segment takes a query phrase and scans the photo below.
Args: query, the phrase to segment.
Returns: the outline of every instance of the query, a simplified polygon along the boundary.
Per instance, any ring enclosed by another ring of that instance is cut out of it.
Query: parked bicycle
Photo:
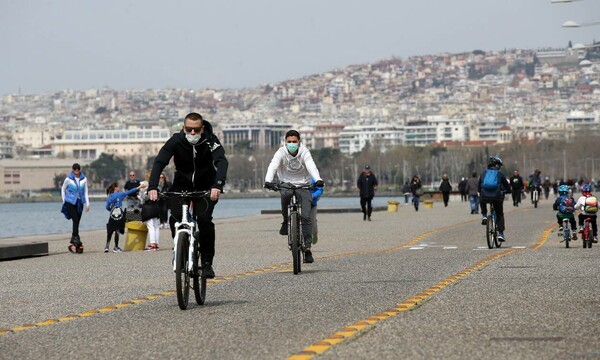
[[[498,232],[496,218],[496,214],[495,209],[492,203],[489,203],[490,208],[488,218],[487,216],[486,231],[486,236],[487,244],[489,249],[493,249],[495,245],[495,247],[500,249],[501,243],[498,238]]]
[[[288,206],[288,246],[292,253],[293,263],[293,273],[296,275],[301,272],[301,263],[304,259],[305,244],[301,229],[302,222],[301,219],[301,205],[298,199],[296,191],[300,189],[312,189],[313,185],[302,185],[298,186],[288,183],[279,183],[274,185],[272,191],[291,190],[292,194],[290,202]]]
[[[583,227],[582,236],[583,248],[592,248],[593,239],[593,235],[591,225],[591,218],[585,218]]]
[[[193,289],[196,301],[198,305],[203,305],[206,298],[206,286],[207,282],[205,277],[200,276],[199,269],[200,254],[199,235],[196,222],[190,214],[188,202],[210,197],[210,191],[182,191],[178,192],[170,191],[159,194],[163,198],[178,198],[182,205],[182,220],[175,223],[175,228],[173,258],[173,270],[176,275],[176,287],[178,306],[183,310],[187,309],[189,302],[189,289]]]

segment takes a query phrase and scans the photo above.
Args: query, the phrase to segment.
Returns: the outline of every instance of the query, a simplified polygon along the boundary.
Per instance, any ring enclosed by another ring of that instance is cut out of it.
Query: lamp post
[[[569,28],[576,28],[588,26],[600,25],[600,21],[589,22],[585,23],[578,23],[574,21],[570,20],[565,22],[562,24],[562,27]]]

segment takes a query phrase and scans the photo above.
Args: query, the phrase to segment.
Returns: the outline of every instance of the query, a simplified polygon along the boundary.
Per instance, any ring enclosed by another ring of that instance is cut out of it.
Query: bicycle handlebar
[[[195,191],[182,190],[184,191],[168,191],[159,193],[159,198],[184,198],[195,199],[207,197],[210,197],[211,191],[209,190]]]
[[[270,189],[273,191],[279,191],[283,189],[288,190],[306,189],[311,190],[315,188],[315,184],[301,185],[296,185],[289,183],[274,183],[272,188]]]

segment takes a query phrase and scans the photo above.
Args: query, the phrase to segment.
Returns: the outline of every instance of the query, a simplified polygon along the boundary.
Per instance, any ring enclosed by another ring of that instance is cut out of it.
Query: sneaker
[[[104,253],[108,253],[109,251],[109,247],[107,246],[105,246],[104,251]]]
[[[158,246],[156,244],[152,243],[150,244],[148,244],[150,245],[143,250],[147,251],[151,251],[158,250]]]
[[[114,247],[112,251],[113,251],[113,253],[123,252],[123,250],[119,247]]]
[[[572,240],[577,240],[577,234],[576,229],[572,229]]]
[[[563,232],[564,229],[563,226],[559,226],[559,232]]]
[[[579,228],[579,232],[582,233],[583,233],[584,229],[583,226],[580,226]]]
[[[363,213],[363,221],[366,221],[367,215]]]
[[[201,277],[204,278],[210,279],[215,278],[215,274],[211,264],[207,262],[205,262],[202,267],[201,272]]]
[[[368,217],[368,221],[371,221],[371,217],[369,215]]]
[[[279,231],[279,234],[284,236],[288,235],[288,227],[286,222],[283,222]]]
[[[313,263],[314,261],[313,256],[312,258],[312,253],[310,249],[307,249],[304,253],[304,262],[307,263]]]
[[[482,218],[481,225],[487,225],[487,216],[483,216]]]
[[[498,241],[503,242],[505,241],[505,237],[503,233],[501,232],[499,232],[498,235]]]
[[[598,239],[597,236],[593,237],[592,243],[593,242],[594,243],[598,243]]]
[[[318,241],[318,235],[313,235],[312,238],[312,244],[316,244]]]

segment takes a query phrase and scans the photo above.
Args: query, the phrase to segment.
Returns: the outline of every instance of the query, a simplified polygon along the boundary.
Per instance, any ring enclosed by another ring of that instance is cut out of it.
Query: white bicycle
[[[195,298],[198,305],[203,305],[206,297],[206,287],[207,281],[205,277],[200,276],[199,270],[200,254],[200,248],[196,223],[189,212],[189,208],[188,201],[191,201],[210,197],[210,191],[186,191],[174,192],[170,191],[159,194],[164,198],[178,198],[182,205],[182,220],[175,223],[175,228],[173,258],[173,270],[176,275],[176,287],[178,306],[183,310],[187,309],[189,302],[189,291],[191,287],[194,291]]]

